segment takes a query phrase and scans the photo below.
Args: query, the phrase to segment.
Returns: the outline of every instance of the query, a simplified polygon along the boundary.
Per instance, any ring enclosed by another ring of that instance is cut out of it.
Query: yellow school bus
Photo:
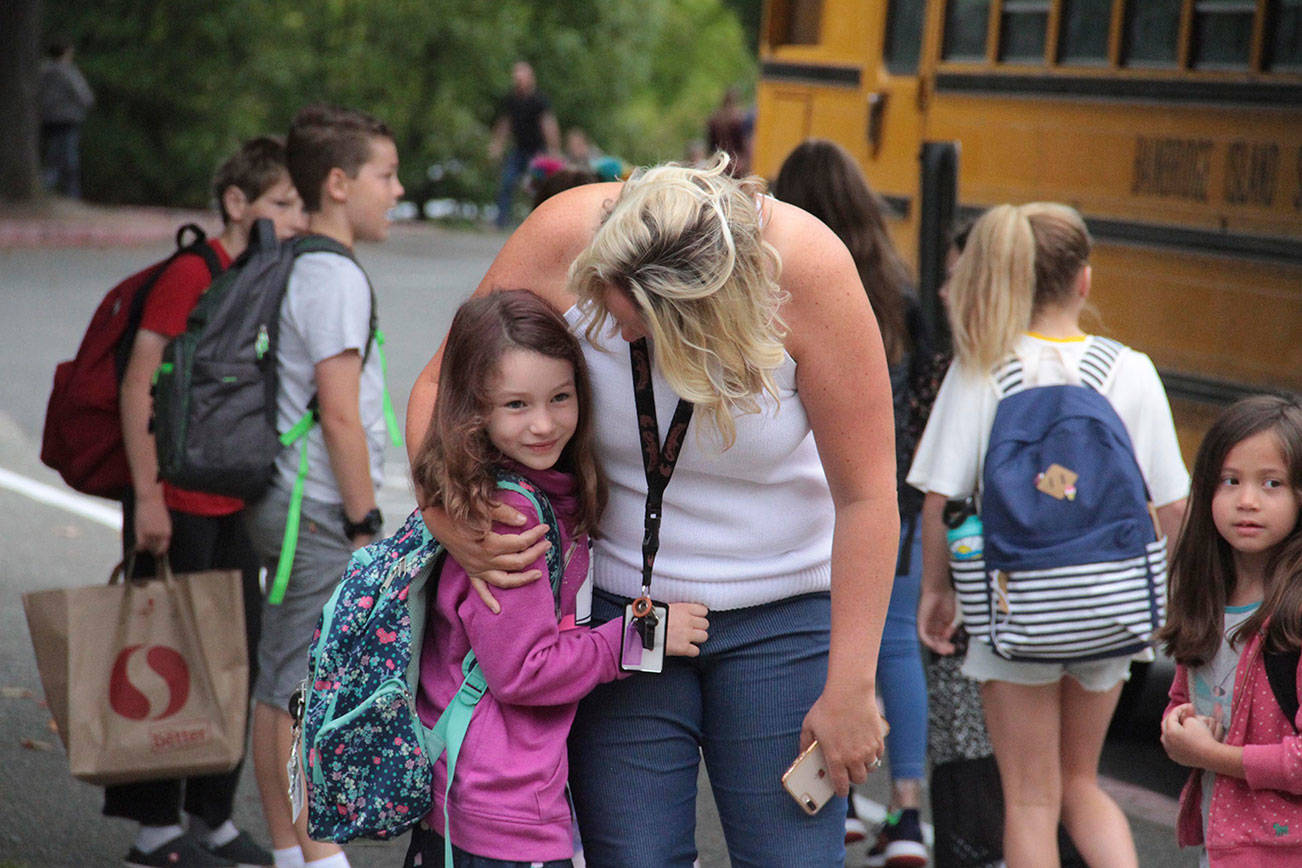
[[[833,139],[857,157],[873,187],[893,206],[896,243],[917,267],[924,310],[934,317],[945,223],[998,203],[1055,200],[1073,205],[1085,216],[1095,238],[1093,298],[1102,320],[1094,327],[1151,355],[1164,377],[1187,456],[1220,404],[1263,390],[1302,392],[1302,0],[767,0],[761,41],[754,161],[755,171],[773,179],[786,154],[807,136]]]

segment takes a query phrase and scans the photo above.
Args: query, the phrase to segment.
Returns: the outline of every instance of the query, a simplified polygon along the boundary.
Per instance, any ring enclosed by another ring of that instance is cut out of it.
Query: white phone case
[[[782,776],[783,786],[807,814],[814,815],[835,795],[822,750],[816,740],[806,750],[801,753]]]

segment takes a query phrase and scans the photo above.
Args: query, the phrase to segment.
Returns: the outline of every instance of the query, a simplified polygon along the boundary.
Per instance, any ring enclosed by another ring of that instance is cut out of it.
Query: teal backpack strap
[[[442,834],[445,844],[445,868],[453,868],[453,857],[449,826],[449,814],[450,790],[455,772],[456,761],[475,707],[488,688],[473,651],[469,651],[462,662],[463,682],[433,728],[434,737],[443,745],[447,755],[447,772],[444,799],[444,812]],[[561,551],[562,542],[558,523],[548,500],[523,485],[514,475],[498,474],[497,487],[517,492],[526,497],[534,506],[540,521],[549,527],[547,537],[553,545],[547,556],[549,579],[553,596],[555,612],[559,618],[561,588],[564,576],[564,562]],[[437,752],[426,750],[432,759],[437,757]]]
[[[287,447],[301,440],[299,464],[293,488],[277,569],[268,598],[268,604],[275,605],[282,604],[291,573],[298,539],[305,479],[308,471],[308,442],[307,435],[316,422],[316,411],[310,408],[292,428],[280,435],[281,445]]]
[[[564,575],[563,545],[557,520],[549,501],[528,488],[509,475],[498,475],[497,484],[499,488],[514,491],[527,498],[534,507],[540,522],[549,526],[547,538],[551,543],[551,547],[546,554],[546,558],[554,602],[554,613],[559,620],[561,587]]]
[[[473,651],[469,651],[463,661],[462,668],[464,677],[460,687],[436,723],[433,730],[435,737],[444,744],[447,756],[447,770],[444,799],[442,835],[445,843],[445,868],[453,868],[452,844],[448,833],[450,789],[454,777],[456,762],[476,705],[487,690],[487,685]]]

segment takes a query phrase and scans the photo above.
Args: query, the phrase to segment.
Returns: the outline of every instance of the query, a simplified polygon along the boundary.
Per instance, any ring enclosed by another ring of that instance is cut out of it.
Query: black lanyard
[[[643,564],[642,571],[642,597],[649,600],[652,571],[658,547],[663,495],[673,473],[693,411],[693,404],[680,398],[663,445],[660,444],[650,357],[646,339],[642,338],[629,343],[630,356],[643,462],[648,489],[645,507],[644,537],[642,545]]]

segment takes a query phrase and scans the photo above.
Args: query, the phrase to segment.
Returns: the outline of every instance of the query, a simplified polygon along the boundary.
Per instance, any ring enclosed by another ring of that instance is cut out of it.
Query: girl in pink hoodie
[[[412,471],[429,504],[441,505],[453,518],[484,531],[521,533],[540,523],[527,497],[495,487],[496,469],[504,468],[522,476],[538,496],[549,500],[560,526],[565,569],[558,606],[546,579],[495,591],[498,613],[476,591],[465,567],[446,557],[431,605],[423,647],[417,710],[425,724],[432,727],[463,681],[462,660],[473,649],[489,689],[475,708],[459,757],[447,804],[448,828],[444,829],[446,757],[435,765],[434,810],[414,829],[406,866],[436,866],[444,862],[444,833],[451,837],[454,866],[570,866],[573,853],[572,825],[566,790],[568,771],[566,741],[578,701],[598,684],[618,678],[622,625],[618,619],[591,630],[585,626],[591,593],[588,542],[605,502],[605,487],[594,458],[588,377],[581,348],[563,319],[535,294],[516,289],[474,298],[459,308],[448,335],[433,419]],[[680,602],[670,606],[665,653],[694,656],[708,636],[705,606]],[[492,521],[495,501],[528,517],[525,527],[506,527]],[[531,567],[538,577],[548,576],[547,557],[540,553]]]
[[[1293,695],[1302,679],[1297,653],[1302,644],[1302,528],[1298,521],[1302,492],[1302,405],[1292,399],[1261,395],[1235,404],[1210,428],[1196,458],[1188,516],[1172,561],[1168,621],[1159,636],[1178,665],[1162,727],[1162,742],[1171,759],[1194,770],[1181,796],[1178,839],[1181,846],[1203,844],[1205,866],[1302,865],[1302,713],[1288,720],[1267,676],[1267,655],[1282,655],[1293,676]]]

